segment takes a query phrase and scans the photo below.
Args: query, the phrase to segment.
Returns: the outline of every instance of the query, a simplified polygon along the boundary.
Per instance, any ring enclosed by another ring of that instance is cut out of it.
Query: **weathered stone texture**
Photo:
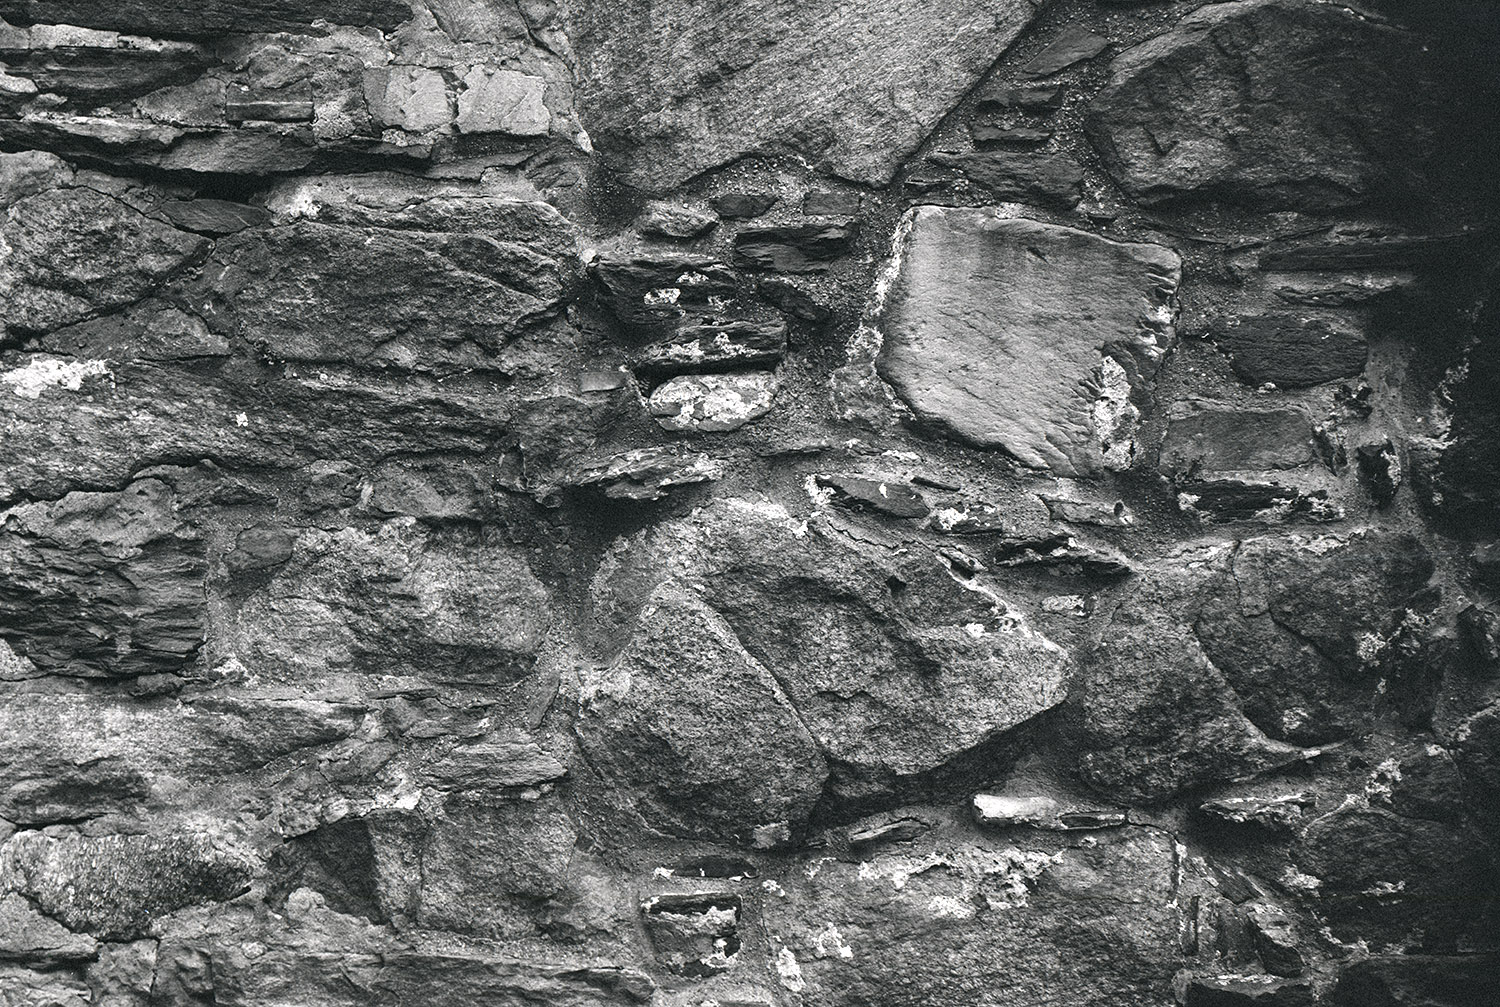
[[[981,210],[923,207],[913,210],[895,281],[881,323],[885,339],[878,368],[918,417],[974,445],[1001,450],[1024,465],[1075,477],[1129,467],[1136,459],[1135,427],[1145,406],[1147,385],[1173,340],[1171,304],[1181,268],[1175,252],[1158,246],[1112,242],[1083,232]]]
[[[1500,207],[1500,7],[1476,0],[1146,2],[1014,0],[247,0],[0,1],[0,1004],[126,1007],[1225,1007],[1493,1007],[1500,968]]]

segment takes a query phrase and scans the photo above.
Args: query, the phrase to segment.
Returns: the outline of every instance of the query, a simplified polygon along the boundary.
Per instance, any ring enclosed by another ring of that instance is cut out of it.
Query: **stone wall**
[[[1500,18],[1487,0],[1156,0],[250,0],[0,0],[0,1005],[793,1007],[1493,1005],[1500,996],[1500,176]]]

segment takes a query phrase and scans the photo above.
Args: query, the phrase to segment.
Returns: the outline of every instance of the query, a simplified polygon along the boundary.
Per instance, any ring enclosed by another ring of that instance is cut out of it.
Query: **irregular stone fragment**
[[[305,0],[254,0],[250,3],[221,0],[169,0],[163,3],[133,0],[102,6],[89,0],[5,0],[0,5],[0,16],[14,24],[61,24],[170,38],[215,36],[226,33],[309,32],[315,22],[373,27],[387,32],[411,18],[410,6],[397,0],[338,0],[328,3]]]
[[[150,219],[124,203],[88,188],[40,192],[12,204],[0,229],[0,243],[9,248],[0,265],[0,317],[7,328],[17,332],[40,333],[138,301],[208,248],[204,239]]]
[[[737,894],[706,892],[680,893],[674,892],[651,897],[642,903],[642,915],[658,960],[671,972],[698,978],[732,970],[741,946],[738,929],[741,900]]]
[[[626,641],[615,651],[606,641],[586,675],[577,732],[590,760],[628,797],[651,826],[678,834],[746,841],[762,826],[800,829],[821,792],[827,771],[823,756],[769,671],[746,651],[724,619],[701,602],[666,585],[655,590],[635,618]]]
[[[1257,386],[1270,383],[1279,388],[1302,388],[1363,373],[1370,349],[1363,332],[1345,319],[1332,315],[1320,317],[1286,313],[1232,318],[1215,327],[1213,334],[1216,344],[1229,356],[1234,372],[1250,385]]]
[[[816,477],[819,485],[832,490],[836,499],[853,509],[866,508],[898,518],[918,518],[926,516],[931,509],[920,492],[895,480],[885,480],[854,474],[821,474]]]
[[[725,219],[747,219],[760,216],[770,210],[778,201],[778,197],[772,193],[736,192],[726,192],[715,197],[710,201],[717,215]]]
[[[452,121],[455,114],[448,94],[447,85],[441,73],[436,69],[412,66],[391,66],[366,69],[364,73],[364,93],[371,116],[376,124],[417,132],[439,129]]]
[[[1093,834],[1095,842],[1060,849],[1045,837],[1035,844],[1009,845],[1014,837],[984,837],[963,843],[947,837],[912,848],[893,846],[861,855],[860,862],[806,859],[777,879],[789,897],[768,899],[763,908],[783,986],[801,993],[805,1002],[852,1007],[859,1003],[912,1007],[928,1004],[1108,1004],[1120,1007],[1151,1007],[1172,1001],[1170,977],[1182,964],[1177,937],[1180,918],[1173,899],[1171,839],[1134,829]]]
[[[179,228],[215,236],[227,235],[252,227],[258,227],[270,221],[270,214],[260,207],[218,199],[195,199],[180,201],[170,201],[162,204],[162,212]]]
[[[236,619],[235,646],[242,661],[268,678],[300,682],[331,674],[410,675],[446,682],[515,680],[529,672],[547,624],[550,607],[548,593],[517,553],[503,546],[466,541],[461,548],[430,541],[426,533],[398,519],[370,533],[350,528],[335,532],[307,531],[298,538],[292,557],[265,587],[248,599]]]
[[[84,931],[107,940],[127,940],[142,936],[155,918],[185,907],[234,898],[248,890],[252,867],[246,855],[209,833],[48,837],[35,831],[16,835],[0,850],[0,876],[7,889],[23,894],[44,912],[75,931]]]
[[[441,760],[425,769],[424,776],[429,785],[442,789],[471,794],[502,792],[507,788],[534,786],[561,778],[567,771],[564,765],[541,748],[533,738],[513,729],[500,731],[492,739],[459,746]]]
[[[740,268],[799,273],[823,272],[829,268],[829,263],[845,253],[857,232],[857,223],[839,223],[783,225],[746,228],[735,234],[734,264]]]
[[[1117,528],[1130,527],[1136,523],[1136,518],[1123,501],[1117,500],[1113,505],[1061,497],[1043,496],[1042,500],[1053,520]]]
[[[464,134],[497,133],[523,137],[545,136],[551,128],[551,115],[544,102],[546,84],[545,79],[509,70],[476,65],[463,78],[464,89],[458,93],[456,126]]]
[[[508,901],[511,897],[542,898],[561,890],[572,855],[577,833],[558,798],[485,802],[456,794],[448,798],[423,843],[418,918],[425,927],[483,933],[504,923]]]
[[[1005,539],[997,545],[992,556],[995,565],[1005,567],[1045,567],[1056,573],[1111,578],[1126,576],[1134,572],[1134,568],[1124,556],[1109,550],[1088,545],[1067,534],[1033,538]]]
[[[1055,39],[1022,66],[1021,71],[1023,76],[1034,78],[1049,76],[1078,63],[1098,55],[1108,47],[1110,40],[1079,25],[1072,25],[1063,29]]]
[[[37,349],[92,361],[106,360],[188,360],[228,356],[231,344],[223,335],[211,332],[202,320],[156,298],[148,298],[121,310],[54,330],[36,341]]]
[[[311,122],[315,112],[311,87],[305,83],[300,86],[295,85],[282,88],[264,88],[243,84],[235,84],[228,87],[225,93],[224,116],[229,123],[242,123],[256,121],[279,122]]]
[[[670,378],[651,393],[647,403],[650,413],[664,429],[672,431],[725,432],[735,430],[768,413],[773,406],[779,382],[775,374],[769,372],[751,371],[725,374],[686,375]]]
[[[22,497],[56,498],[79,486],[126,485],[133,473],[164,458],[223,458],[238,466],[301,471],[309,458],[336,458],[367,465],[401,453],[454,452],[469,456],[487,452],[513,428],[513,401],[495,394],[493,383],[451,378],[444,383],[409,376],[398,381],[317,372],[297,374],[218,370],[205,374],[191,369],[61,358],[39,354],[6,362],[12,369],[0,371],[0,459],[0,502]]]
[[[187,82],[200,75],[210,62],[209,56],[195,45],[142,40],[127,46],[116,44],[37,45],[27,48],[14,48],[0,43],[0,60],[9,65],[9,71],[33,82],[39,90],[64,96],[77,107],[88,109],[111,104],[164,87]]]
[[[1388,1004],[1394,1007],[1487,1007],[1500,980],[1500,956],[1486,953],[1449,956],[1418,954],[1377,955],[1351,964],[1344,970],[1329,997],[1329,1002],[1340,1007],[1366,1007],[1373,1004]]]
[[[1489,945],[1500,915],[1496,884],[1500,877],[1492,852],[1465,827],[1398,816],[1382,808],[1347,806],[1319,818],[1302,831],[1291,853],[1296,869],[1320,881],[1317,891],[1319,913],[1329,920],[1332,932],[1339,940],[1365,940],[1390,945],[1414,940],[1419,932],[1422,949],[1451,953],[1459,948]]]
[[[1053,830],[1086,830],[1123,826],[1127,819],[1126,812],[1115,810],[1096,810],[1069,805],[1047,796],[1013,796],[979,793],[972,797],[972,808],[975,819],[979,824],[995,827],[1025,826]]]
[[[1394,446],[1388,438],[1380,443],[1359,445],[1355,452],[1360,476],[1378,505],[1383,506],[1391,502],[1403,481],[1402,470],[1399,457]]]
[[[1201,478],[1215,473],[1293,469],[1316,462],[1310,418],[1298,408],[1253,408],[1189,399],[1172,407],[1160,457],[1162,470],[1178,478]]]
[[[974,445],[1002,450],[1025,465],[1069,476],[1089,476],[1130,465],[1136,456],[1135,419],[1149,406],[1144,389],[1173,338],[1170,307],[1181,265],[1175,253],[1155,245],[1117,243],[1068,228],[999,215],[993,210],[918,206],[909,216],[910,231],[880,325],[885,337],[877,367],[919,417]]]
[[[118,493],[72,493],[55,502],[22,505],[0,514],[0,561],[6,576],[0,583],[0,634],[21,654],[46,671],[65,674],[134,676],[159,672],[182,673],[194,659],[204,640],[205,608],[203,581],[207,570],[202,543],[178,515],[175,495],[165,483],[147,478]]]
[[[737,367],[774,365],[784,357],[787,346],[787,325],[780,319],[753,320],[743,319],[723,323],[681,326],[671,339],[647,346],[637,355],[631,366],[636,373],[653,377],[724,370]]]
[[[1081,200],[1083,173],[1076,161],[1066,155],[1049,153],[989,152],[954,154],[939,152],[928,157],[932,163],[958,170],[971,181],[985,189],[996,201],[1034,203],[1070,209]]]
[[[167,776],[177,781],[205,781],[255,772],[279,757],[341,741],[354,733],[365,711],[360,705],[270,696],[254,693],[155,700],[68,693],[6,692],[0,718],[0,817],[25,825],[44,825],[126,812],[149,802],[155,783]]]
[[[982,115],[992,113],[987,105],[1016,108],[1030,112],[1047,113],[1058,111],[1062,107],[1068,88],[1059,84],[1047,85],[1033,84],[1017,87],[985,90],[975,111]]]
[[[1417,37],[1335,5],[1279,0],[1244,0],[1202,7],[1165,34],[1128,49],[1114,61],[1109,82],[1090,105],[1087,128],[1108,169],[1131,196],[1149,202],[1191,198],[1247,203],[1255,207],[1321,210],[1357,205],[1392,185],[1408,199],[1423,201],[1434,191],[1465,189],[1487,176],[1474,150],[1447,142],[1465,134],[1442,102],[1447,90],[1435,79],[1434,53]]]
[[[685,206],[659,201],[652,201],[648,205],[639,225],[641,232],[651,236],[679,240],[688,240],[702,236],[715,227],[719,221],[714,215]]]
[[[99,943],[87,935],[73,933],[57,921],[42,915],[22,895],[11,893],[0,897],[0,961],[30,963],[46,967],[65,966],[96,959],[100,952]]]
[[[704,454],[686,455],[670,447],[636,449],[616,455],[603,462],[587,464],[580,468],[574,481],[579,486],[601,486],[605,496],[614,499],[657,500],[664,498],[673,487],[712,481],[722,476],[722,467]]]
[[[507,199],[417,198],[396,212],[360,207],[323,206],[309,219],[220,241],[203,281],[218,310],[209,324],[260,344],[280,358],[307,361],[383,362],[410,368],[484,364],[510,339],[558,311],[566,295],[574,250],[570,226],[548,205]]]
[[[19,152],[0,152],[0,209],[6,208],[21,199],[51,189],[59,188],[73,180],[73,169],[63,160],[55,155],[41,151],[23,151]]]
[[[1086,652],[1070,703],[1082,734],[1081,770],[1085,779],[1102,793],[1131,800],[1158,801],[1192,785],[1244,776],[1300,759],[1302,750],[1267,737],[1246,716],[1233,689],[1211,661],[1193,631],[1190,615],[1223,591],[1229,552],[1204,549],[1189,552],[1156,568],[1143,570],[1111,617],[1097,644]]]
[[[1290,831],[1301,822],[1304,810],[1312,807],[1315,802],[1309,793],[1294,793],[1272,797],[1230,797],[1207,801],[1200,806],[1201,811],[1211,817],[1231,824],[1251,824],[1268,828]]]
[[[838,760],[876,774],[910,775],[932,769],[1059,703],[1063,697],[1067,654],[1012,615],[1000,613],[990,596],[958,584],[946,565],[929,554],[904,555],[856,541],[820,518],[804,526],[773,505],[722,499],[684,519],[661,525],[602,571],[596,585],[598,619],[627,627],[649,586],[666,581],[688,585],[725,618],[746,650],[775,675],[817,743]]]
[[[590,137],[604,159],[634,187],[663,192],[696,175],[751,154],[799,156],[840,177],[875,185],[888,184],[893,174],[1035,16],[1035,8],[1022,0],[947,0],[918,9],[892,0],[861,0],[852,7],[825,0],[801,4],[762,0],[728,9],[709,0],[678,0],[646,7],[569,3],[570,41],[580,60],[580,107]]]
[[[592,266],[592,273],[603,289],[608,304],[620,321],[640,333],[659,337],[675,332],[681,320],[708,314],[713,299],[732,296],[735,291],[735,277],[728,267],[709,256],[678,252],[661,252],[628,258],[603,256]]]
[[[293,554],[294,538],[287,530],[276,526],[260,525],[241,531],[236,537],[234,547],[225,557],[226,566],[235,573],[273,568],[287,562]]]
[[[1220,977],[1199,977],[1191,979],[1186,986],[1186,1007],[1313,1007],[1315,1002],[1311,984],[1306,981],[1256,975],[1247,976],[1232,975]]]
[[[899,817],[870,824],[851,830],[847,836],[851,849],[864,850],[887,842],[909,842],[931,831],[933,827],[931,823],[917,818]]]
[[[811,216],[854,216],[860,212],[862,200],[859,192],[817,190],[807,193],[803,201],[803,214]]]
[[[970,133],[976,144],[982,148],[991,146],[1006,147],[1034,147],[1043,145],[1054,136],[1053,130],[1023,126],[1013,126],[977,120],[970,122]]]
[[[1267,970],[1277,976],[1294,977],[1302,975],[1307,969],[1307,962],[1299,947],[1303,939],[1297,931],[1291,915],[1280,909],[1260,904],[1252,909],[1249,918],[1257,952]]]

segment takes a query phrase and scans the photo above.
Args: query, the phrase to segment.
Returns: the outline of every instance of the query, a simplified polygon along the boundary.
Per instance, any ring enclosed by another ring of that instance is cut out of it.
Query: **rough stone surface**
[[[1435,63],[1420,37],[1364,17],[1347,7],[1296,0],[1242,0],[1204,7],[1164,35],[1123,52],[1112,64],[1108,83],[1090,105],[1088,128],[1112,173],[1130,194],[1149,203],[1188,198],[1219,198],[1266,208],[1332,209],[1366,202],[1393,186],[1406,200],[1425,201],[1428,186],[1462,187],[1473,183],[1440,151],[1448,124],[1434,79]],[[1331,106],[1350,109],[1348,116],[1329,116]]]
[[[67,1007],[1214,1007],[1492,1007],[1500,948],[1500,263],[1500,7],[1480,0],[1182,0],[658,0],[0,1],[0,1005]]]
[[[954,0],[920,10],[887,0],[864,0],[850,7],[831,3],[798,4],[765,0],[726,11],[705,0],[635,9],[571,3],[571,36],[584,68],[583,106],[591,137],[612,166],[639,188],[658,191],[751,153],[802,155],[835,175],[874,185],[889,181],[897,167],[1031,20],[1035,8],[1017,0],[996,5]],[[871,47],[884,53],[879,68],[861,58]]]
[[[993,211],[923,207],[913,212],[899,270],[881,322],[885,340],[879,363],[881,374],[919,417],[971,444],[1003,451],[1024,465],[1076,477],[1129,466],[1136,460],[1134,425],[1147,403],[1144,388],[1173,340],[1170,304],[1178,281],[1179,261],[1173,252],[1160,246],[1111,242],[1076,230],[1000,216]]]

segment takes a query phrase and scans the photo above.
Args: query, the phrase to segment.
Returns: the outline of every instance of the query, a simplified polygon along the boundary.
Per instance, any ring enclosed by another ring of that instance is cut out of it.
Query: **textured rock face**
[[[802,156],[838,176],[873,184],[888,182],[899,165],[1036,15],[1033,4],[1012,0],[997,5],[953,0],[920,9],[884,0],[847,5],[766,0],[729,9],[705,0],[632,8],[578,2],[570,4],[571,38],[585,72],[581,94],[585,122],[597,148],[633,185],[655,192],[750,154]],[[872,49],[882,53],[878,64],[863,58]]]
[[[1130,2],[1123,0],[664,0],[166,1],[0,0],[0,1005],[216,1007],[947,1007],[1490,1007],[1500,984],[1500,199],[1500,9],[1477,0]]]
[[[1160,246],[1111,242],[1081,231],[1000,216],[994,211],[922,207],[912,211],[910,230],[882,322],[885,341],[879,364],[882,375],[917,415],[975,446],[1000,449],[1024,465],[1076,477],[1129,466],[1138,451],[1134,431],[1145,403],[1143,391],[1172,341],[1172,302],[1181,269],[1177,254]]]
[[[1271,208],[1328,209],[1362,203],[1391,186],[1407,200],[1421,202],[1424,186],[1461,181],[1439,149],[1446,118],[1437,100],[1434,64],[1418,37],[1337,6],[1288,0],[1244,0],[1199,10],[1166,35],[1123,53],[1112,65],[1110,81],[1091,105],[1089,126],[1112,173],[1132,195],[1150,202],[1211,196]],[[1347,109],[1348,115],[1328,115],[1331,106]]]

